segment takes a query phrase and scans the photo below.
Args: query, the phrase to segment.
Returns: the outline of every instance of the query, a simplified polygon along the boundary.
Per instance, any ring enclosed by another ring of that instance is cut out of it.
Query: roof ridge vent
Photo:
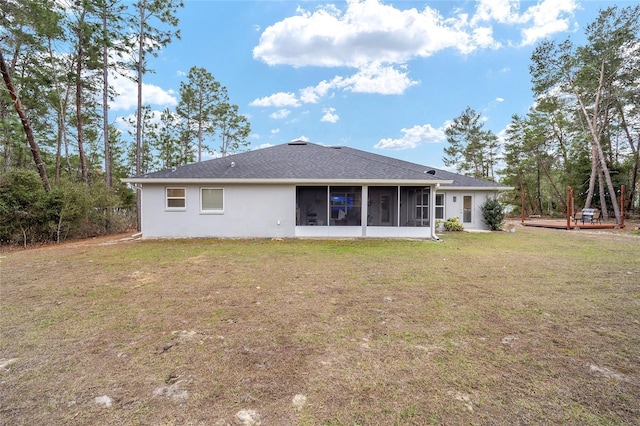
[[[287,144],[291,146],[300,145],[307,145],[307,142],[302,140],[295,140],[290,142]]]

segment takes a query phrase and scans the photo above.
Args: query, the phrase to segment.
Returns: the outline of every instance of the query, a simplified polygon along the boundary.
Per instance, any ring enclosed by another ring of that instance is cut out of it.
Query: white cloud
[[[305,88],[300,91],[300,100],[305,103],[317,103],[320,97],[325,97],[334,86],[333,82],[328,82],[324,80],[317,85]]]
[[[526,29],[522,30],[522,45],[531,45],[544,38],[556,32],[566,31],[570,25],[569,18],[578,7],[576,0],[546,0],[529,8],[522,17],[528,22],[533,21],[533,25]]]
[[[396,139],[388,138],[382,139],[373,147],[379,149],[388,149],[401,150],[415,148],[424,143],[439,143],[445,141],[446,137],[443,128],[435,129],[429,124],[417,125],[408,129],[404,128],[400,130],[404,134],[402,138]]]
[[[278,128],[273,129],[271,130],[271,134],[274,135],[280,133],[280,129]]]
[[[135,124],[131,124],[136,122],[136,114],[137,113],[133,112],[125,116],[119,116],[115,118],[114,122],[114,126],[124,134],[133,134],[135,131]],[[149,123],[160,125],[161,127],[165,125],[161,119],[162,111],[156,109],[149,111],[150,118],[149,119]],[[174,123],[176,123],[179,119],[174,115]]]
[[[296,107],[300,106],[300,101],[296,97],[294,93],[279,92],[269,96],[257,99],[256,99],[250,103],[251,106],[272,107],[286,107],[284,106]]]
[[[518,13],[519,0],[478,0],[478,5],[474,16],[471,21],[474,25],[481,22],[495,21],[502,24],[513,24],[521,22],[521,18]]]
[[[320,102],[322,98],[334,96],[336,91],[393,95],[403,94],[408,88],[420,82],[410,78],[407,64],[414,59],[427,57],[445,49],[452,49],[466,55],[479,49],[495,49],[514,45],[513,41],[496,39],[495,26],[508,26],[522,35],[521,44],[530,44],[557,31],[565,31],[573,14],[577,8],[577,0],[538,0],[536,4],[526,7],[530,3],[517,0],[478,0],[474,3],[476,8],[471,14],[457,7],[449,16],[444,16],[432,7],[400,9],[397,5],[386,4],[381,0],[347,0],[340,9],[335,5],[322,5],[311,11],[299,6],[295,15],[288,17],[265,28],[253,53],[254,58],[270,65],[282,64],[297,67],[309,66],[348,67],[356,70],[351,74],[337,75],[329,80],[323,80],[316,85],[303,88],[298,93],[280,92],[252,101],[251,106],[296,108],[304,104]],[[403,146],[421,140],[409,132],[421,127],[417,125],[400,139],[383,139],[376,145]],[[272,114],[272,118],[285,118],[284,109]],[[333,119],[325,113],[323,120]],[[512,37],[515,31],[506,31]],[[507,67],[500,72],[510,72]]]
[[[252,101],[249,105],[268,107],[288,106],[299,107],[303,103],[318,103],[322,97],[333,96],[331,92],[335,90],[351,91],[357,93],[373,93],[387,95],[398,95],[404,93],[406,89],[420,82],[410,79],[405,67],[397,67],[402,69],[397,69],[392,66],[384,66],[378,63],[373,63],[364,66],[354,74],[348,77],[338,76],[329,81],[323,80],[315,86],[311,86],[301,89],[298,99],[294,93],[278,93]],[[276,117],[274,112],[271,118],[285,118],[283,117]]]
[[[395,94],[393,95],[402,94],[409,87],[419,83],[409,78],[407,72],[402,72],[390,66],[383,66],[378,63],[374,63],[363,67],[353,76],[347,78],[337,77],[334,80],[334,85],[349,91],[360,93],[375,93],[388,95]]]
[[[578,7],[577,0],[542,0],[520,13],[520,0],[479,0],[476,13],[470,22],[475,26],[481,22],[489,22],[494,21],[500,24],[510,25],[521,27],[522,45],[531,45],[554,33],[569,30],[569,20]]]
[[[110,84],[112,84],[117,95],[110,104],[110,108],[115,111],[120,110],[128,111],[137,107],[137,84],[130,79],[122,76],[118,76],[110,75]],[[143,87],[142,91],[143,97],[143,104],[157,106],[161,107],[177,105],[177,99],[174,95],[173,91],[168,91],[156,85],[143,83]]]
[[[445,17],[432,7],[402,9],[378,0],[348,0],[342,11],[333,5],[318,6],[313,12],[298,7],[297,14],[275,23],[263,30],[258,44],[253,51],[254,58],[271,65],[284,64],[296,67],[311,66],[337,67],[346,66],[358,68],[369,63],[398,64],[405,63],[414,58],[427,57],[445,49],[454,49],[466,55],[478,49],[495,49],[512,43],[495,39],[494,25],[509,26],[521,31],[523,45],[527,45],[556,32],[567,30],[570,18],[577,8],[577,0],[542,0],[522,11],[521,0],[478,0],[475,12],[471,17],[461,9],[455,9],[451,16]]]
[[[474,40],[474,44],[482,48],[487,48],[496,49],[501,48],[502,44],[493,38],[493,29],[490,27],[479,27],[474,29],[472,35],[472,39]]]
[[[291,140],[291,142],[301,141],[304,142],[308,142],[310,141],[309,138],[303,135],[302,135],[299,137]]]
[[[425,57],[445,48],[455,48],[463,52],[474,51],[473,40],[456,18],[445,19],[434,9],[427,6],[422,12],[414,8],[403,10],[384,4],[379,0],[349,0],[343,13],[333,5],[318,7],[313,13],[299,8],[298,15],[289,17],[266,28],[253,52],[254,57],[271,65],[284,64],[295,66],[348,66],[357,67],[371,62],[392,63],[403,63],[416,56]]]
[[[324,115],[321,119],[322,123],[323,122],[335,123],[340,120],[338,115],[333,112],[335,112],[335,108],[324,108],[323,111]]]
[[[269,117],[273,119],[283,119],[287,117],[289,115],[291,111],[287,109],[281,109],[271,114],[270,115]]]
[[[268,143],[264,143],[259,145],[256,147],[252,149],[255,150],[271,147],[275,145]]]

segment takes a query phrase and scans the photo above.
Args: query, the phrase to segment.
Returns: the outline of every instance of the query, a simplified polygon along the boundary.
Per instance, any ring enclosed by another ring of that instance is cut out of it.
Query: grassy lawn
[[[564,231],[519,227],[516,233],[447,234],[442,242],[370,240],[267,240],[91,241],[0,254],[0,425],[91,424],[146,424],[213,425],[240,424],[241,410],[253,410],[265,425],[584,424],[638,424],[640,420],[640,236],[613,232]]]

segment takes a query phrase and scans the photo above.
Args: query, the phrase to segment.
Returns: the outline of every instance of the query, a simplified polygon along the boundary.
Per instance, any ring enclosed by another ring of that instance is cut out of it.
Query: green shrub
[[[46,195],[42,182],[36,172],[23,169],[14,169],[0,177],[0,241],[4,242],[19,241],[26,245],[28,241],[34,241],[40,239],[42,229],[47,220],[44,206]]]
[[[504,206],[495,198],[488,198],[480,207],[483,215],[484,221],[489,227],[492,231],[501,230],[504,222],[505,216]]]
[[[78,238],[120,232],[130,229],[135,223],[130,200],[136,198],[130,196],[131,191],[123,188],[106,189],[104,183],[98,182],[89,185],[64,179],[54,184],[50,192],[46,192],[37,173],[30,170],[15,168],[0,176],[0,244],[20,243],[24,244],[48,241],[60,241],[70,238]]]
[[[444,224],[444,226],[445,230],[450,231],[462,231],[465,229],[464,228],[458,217],[454,217],[447,219]]]

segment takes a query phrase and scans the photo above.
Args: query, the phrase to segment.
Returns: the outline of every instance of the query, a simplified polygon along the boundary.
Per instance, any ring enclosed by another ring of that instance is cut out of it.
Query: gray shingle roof
[[[288,180],[357,180],[411,180],[436,182],[441,180],[444,186],[450,181],[455,181],[451,186],[484,187],[491,188],[501,186],[495,183],[459,175],[441,170],[364,151],[346,147],[331,147],[305,142],[293,142],[246,152],[142,175],[126,180],[145,181],[172,179],[197,179]]]
[[[443,186],[456,187],[483,188],[505,188],[505,187],[495,182],[490,181],[453,173],[448,171],[430,167],[382,156],[364,151],[344,147],[343,149],[353,151],[355,155],[359,155],[365,157],[381,157],[387,160],[390,165],[395,163],[402,164],[408,167],[415,167],[416,171],[432,170],[436,171],[434,175],[443,180],[450,180],[454,182],[450,184],[443,184]]]

